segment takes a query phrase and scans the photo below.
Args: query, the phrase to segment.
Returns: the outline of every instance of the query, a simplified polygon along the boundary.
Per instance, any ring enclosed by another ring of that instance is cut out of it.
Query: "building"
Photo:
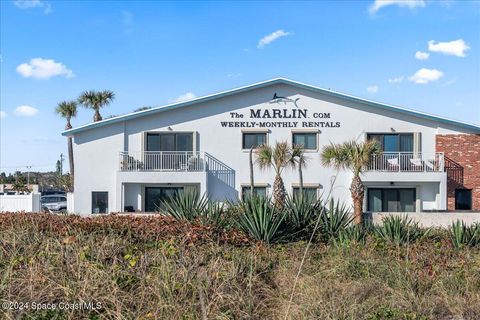
[[[362,178],[367,189],[364,210],[369,211],[391,211],[414,212],[436,210],[480,210],[480,126],[451,120],[407,109],[374,102],[285,79],[279,78],[191,100],[133,113],[82,126],[63,132],[63,136],[72,136],[74,141],[75,181],[74,211],[82,214],[127,211],[154,211],[160,200],[180,190],[195,188],[212,199],[220,201],[236,199],[249,190],[249,147],[264,143],[273,144],[277,141],[286,141],[305,145],[308,161],[304,174],[304,185],[308,192],[319,195],[331,193],[334,198],[351,203],[349,188],[352,173],[322,167],[320,157],[321,148],[327,144],[355,140],[375,139],[381,144],[383,153],[373,157]],[[274,172],[262,171],[255,167],[255,193],[271,194]],[[297,171],[286,170],[283,175],[286,190],[291,193],[297,191],[299,180]]]

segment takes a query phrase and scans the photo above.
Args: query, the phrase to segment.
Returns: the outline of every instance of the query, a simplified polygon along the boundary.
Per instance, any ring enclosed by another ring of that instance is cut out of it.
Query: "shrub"
[[[306,195],[301,195],[297,197],[288,197],[285,206],[285,225],[292,238],[302,238],[312,231],[314,225],[323,207],[323,201]]]
[[[337,239],[340,233],[345,231],[348,226],[350,225],[354,218],[344,204],[340,204],[337,200],[336,204],[333,199],[331,199],[328,207],[322,210],[319,224],[320,236],[322,240],[327,241]]]
[[[237,204],[240,211],[238,225],[243,231],[247,233],[256,240],[264,242],[268,244],[278,240],[280,237],[280,227],[284,219],[285,215],[283,212],[278,212],[275,206],[271,204],[271,199],[267,197],[259,197],[254,195],[252,196],[248,195]]]
[[[463,221],[458,220],[454,222],[449,230],[452,243],[454,247],[459,248],[465,246],[470,246],[472,247],[480,245],[480,223],[472,224],[471,226],[467,226]]]
[[[361,244],[365,244],[368,235],[371,229],[368,225],[351,225],[342,230],[338,234],[337,240],[335,238],[335,243],[342,245],[349,245],[355,243]]]
[[[387,216],[382,219],[382,226],[375,226],[375,231],[376,235],[386,241],[394,244],[398,246],[408,244],[417,240],[425,236],[429,233],[429,229],[423,229],[418,226],[418,223],[408,218],[408,216]]]
[[[160,207],[158,207],[158,211],[171,216],[178,220],[182,220],[191,221],[195,220],[198,216],[203,215],[207,209],[209,204],[208,198],[204,195],[200,196],[200,194],[196,191],[186,191],[184,192],[180,192],[169,198],[161,202]]]

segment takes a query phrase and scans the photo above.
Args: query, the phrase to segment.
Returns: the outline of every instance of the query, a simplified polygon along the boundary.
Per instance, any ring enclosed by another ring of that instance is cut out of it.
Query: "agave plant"
[[[266,197],[258,197],[254,195],[248,195],[240,201],[238,205],[240,212],[238,223],[238,226],[245,232],[258,241],[262,241],[268,244],[272,243],[280,238],[280,227],[284,219],[285,215],[283,212],[278,210],[272,203],[270,198]]]
[[[294,197],[287,196],[285,207],[285,223],[292,234],[297,235],[303,235],[309,232],[312,228],[321,212],[324,202],[306,194],[299,194],[298,196]]]
[[[323,209],[320,218],[319,231],[320,229],[320,235],[323,240],[329,240],[336,239],[342,231],[343,231],[350,225],[353,220],[353,218],[350,212],[344,204],[340,204],[337,200],[336,204],[332,198],[328,206],[328,207]]]
[[[180,220],[194,221],[197,217],[202,215],[208,209],[209,203],[207,197],[204,195],[200,196],[200,194],[196,191],[186,191],[184,192],[180,192],[173,196],[161,202],[160,206],[158,207],[158,211],[162,212],[163,214],[173,216],[175,219]]]
[[[465,246],[470,246],[472,247],[480,245],[480,223],[472,224],[471,226],[467,226],[463,221],[459,220],[453,223],[449,231],[453,246],[456,248],[459,248]]]
[[[408,244],[426,236],[429,233],[430,229],[423,229],[419,227],[418,223],[411,219],[406,216],[387,216],[382,219],[382,225],[375,228],[375,232],[378,236],[386,241],[394,244],[398,246]]]

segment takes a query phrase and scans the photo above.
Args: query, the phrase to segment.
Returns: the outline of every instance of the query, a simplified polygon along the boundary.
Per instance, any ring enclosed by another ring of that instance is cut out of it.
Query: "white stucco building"
[[[89,124],[63,132],[64,136],[71,135],[74,139],[75,182],[74,211],[81,214],[127,211],[153,211],[162,198],[186,188],[196,188],[214,200],[238,199],[249,184],[249,146],[265,143],[273,144],[278,141],[302,144],[306,147],[307,166],[304,170],[304,183],[311,193],[328,194],[331,188],[334,198],[351,203],[349,190],[352,174],[346,171],[339,171],[321,166],[320,153],[324,145],[352,140],[362,141],[368,138],[379,140],[384,152],[374,158],[362,177],[367,188],[365,206],[365,211],[419,211],[447,209],[447,183],[446,160],[443,153],[436,151],[436,135],[480,135],[480,127],[415,111],[374,102],[280,78],[259,83],[183,102],[133,113]],[[262,171],[255,166],[255,192],[271,194],[274,177],[274,171]],[[286,189],[291,194],[298,186],[298,171],[286,170],[283,176]],[[460,195],[458,202],[464,201],[465,195]]]

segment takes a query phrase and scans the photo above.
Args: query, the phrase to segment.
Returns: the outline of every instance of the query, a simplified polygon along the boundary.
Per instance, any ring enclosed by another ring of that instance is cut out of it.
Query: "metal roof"
[[[205,96],[182,102],[170,104],[166,105],[115,117],[96,122],[91,123],[67,130],[62,132],[63,136],[73,135],[80,132],[111,124],[130,120],[152,114],[189,106],[247,91],[264,87],[276,84],[285,84],[323,94],[337,98],[346,100],[386,110],[393,111],[425,119],[431,120],[436,122],[448,124],[480,132],[480,125],[450,119],[414,110],[373,101],[338,92],[291,80],[284,78],[275,78],[269,80],[217,93]]]

